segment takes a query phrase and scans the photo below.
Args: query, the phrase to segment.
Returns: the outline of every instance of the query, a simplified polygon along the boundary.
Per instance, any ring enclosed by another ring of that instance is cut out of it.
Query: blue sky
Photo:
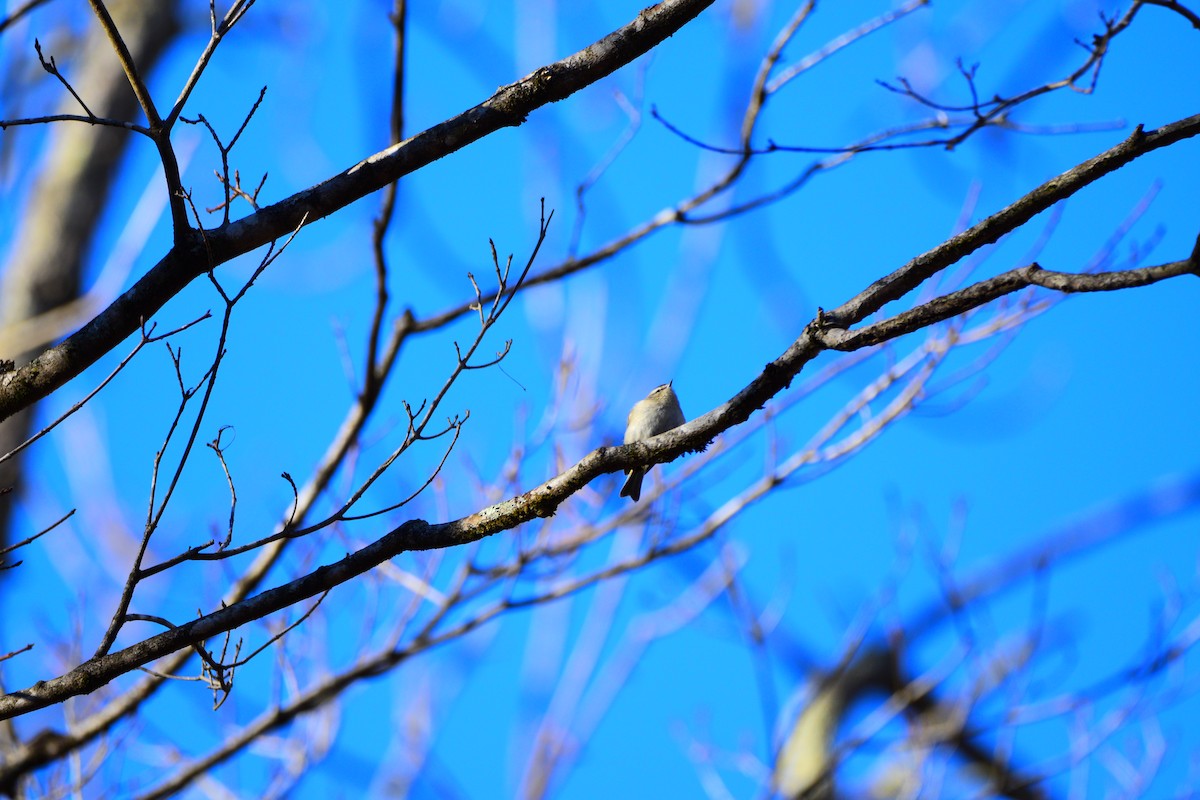
[[[741,564],[740,584],[758,610],[778,617],[767,647],[773,691],[765,692],[728,600],[716,600],[676,635],[651,644],[592,733],[559,797],[704,795],[704,767],[714,766],[734,797],[757,796],[737,757],[768,758],[769,709],[802,685],[788,648],[795,643],[821,667],[836,663],[848,624],[897,584],[869,629],[876,637],[940,597],[928,552],[955,541],[954,574],[969,575],[1099,514],[1150,494],[1160,505],[1200,476],[1195,400],[1200,384],[1197,281],[1175,280],[1140,290],[1066,298],[1026,324],[983,371],[934,395],[833,471],[798,479],[738,516],[716,541],[631,576],[597,657],[608,666],[638,629],[703,576],[723,547]],[[568,461],[620,437],[627,408],[657,384],[673,379],[686,415],[696,417],[730,398],[796,338],[819,306],[830,308],[951,234],[1129,134],[1196,113],[1200,53],[1183,18],[1151,6],[1114,45],[1095,94],[1057,93],[1020,110],[1027,124],[1097,123],[1103,130],[1052,136],[982,133],[951,153],[936,149],[864,154],[768,209],[719,226],[668,228],[596,269],[518,297],[482,352],[514,342],[503,368],[468,374],[448,396],[447,414],[469,409],[472,417],[437,489],[409,513],[439,522],[476,511],[517,441],[529,445],[520,491],[553,474],[556,446]],[[490,275],[488,239],[522,263],[535,237],[539,197],[556,213],[537,271],[563,258],[577,223],[575,188],[628,128],[623,102],[643,115],[635,136],[589,193],[579,251],[601,245],[707,182],[729,159],[695,149],[649,118],[651,108],[702,141],[733,146],[752,71],[791,7],[761,8],[752,26],[738,29],[725,2],[618,74],[404,180],[388,253],[395,262],[392,311],[431,315],[471,297],[466,273]],[[369,235],[375,197],[307,228],[255,286],[234,320],[227,363],[202,435],[231,425],[230,469],[239,477],[238,527],[247,540],[270,529],[291,498],[281,470],[301,479],[324,450],[350,398],[344,351],[358,366],[372,298]],[[537,721],[605,590],[591,590],[567,601],[516,614],[348,692],[335,745],[297,796],[381,796],[405,755],[387,744],[418,698],[431,704],[433,758],[413,786],[413,797],[514,795]],[[268,95],[234,154],[245,183],[269,173],[262,199],[272,203],[344,169],[385,145],[391,44],[380,1],[338,13],[323,4],[256,8],[220,49],[189,107],[230,136],[266,84]],[[925,113],[875,82],[903,76],[948,103],[965,97],[954,59],[978,64],[981,94],[1012,92],[1063,74],[1097,26],[1096,3],[937,3],[836,56],[771,100],[762,131],[780,144],[838,146]],[[152,349],[32,458],[24,522],[34,527],[77,505],[81,515],[5,585],[13,616],[61,633],[105,619],[127,555],[94,539],[103,526],[139,528],[154,454],[173,411],[170,359]],[[1197,512],[1192,508],[1137,527],[1137,534],[971,612],[982,650],[1047,624],[1044,654],[1014,704],[1078,690],[1139,661],[1172,588],[1182,597],[1177,634],[1196,618]],[[637,2],[577,10],[542,0],[508,4],[463,0],[413,8],[407,132],[413,133],[473,105],[540,64],[573,52],[634,16]],[[976,279],[1021,265],[1049,231],[1036,257],[1048,270],[1081,271],[1145,201],[1110,267],[1153,244],[1142,265],[1185,258],[1197,234],[1200,145],[1185,141],[1105,178],[988,251],[971,272]],[[260,711],[259,694],[283,691],[274,656],[247,667],[244,694],[214,713],[200,691],[176,689],[147,715],[147,730],[197,752]],[[469,318],[406,349],[358,473],[386,454],[402,400],[436,392],[458,342],[474,334]],[[839,375],[774,420],[774,445],[786,458],[885,368],[921,344],[920,334]],[[761,431],[663,503],[686,530],[759,476],[768,446]],[[334,592],[297,647],[322,645],[343,665],[356,654],[358,625],[405,596],[386,582]],[[225,478],[205,454],[190,469],[160,545],[164,554],[209,537],[228,517]],[[1194,779],[1197,703],[1187,694],[1160,719],[1170,758],[1145,795],[1167,798]],[[133,145],[90,269],[98,276],[141,196],[157,189],[153,148]],[[185,616],[219,597],[219,569],[147,586],[142,600]],[[891,6],[822,7],[784,54],[787,64]],[[545,440],[534,435],[553,397],[557,368],[568,356],[574,368],[564,404],[600,414],[584,436],[560,426]],[[217,197],[214,148],[195,127],[175,134],[199,206]],[[743,199],[792,179],[813,157],[780,152],[757,159],[733,197]],[[170,99],[205,42],[202,8],[194,33],[181,39],[152,83]],[[1068,729],[1047,723],[1016,735],[1017,758],[1034,767],[1066,748]],[[369,498],[380,505],[416,484],[441,454],[435,446],[404,462]],[[163,329],[195,318],[219,299],[201,279],[159,313]],[[934,669],[963,644],[950,624],[915,643],[911,670]],[[617,507],[614,476],[598,480],[561,519],[596,519]],[[336,532],[313,557],[328,561],[387,530],[383,520]],[[178,340],[194,378],[211,359],[216,327],[209,322]],[[252,757],[217,776],[248,794],[275,768],[270,758]],[[60,413],[115,365],[119,351],[48,401],[43,417]],[[132,266],[131,282],[170,246],[169,220],[159,219]],[[46,651],[13,665],[9,687],[46,676],[56,660]],[[995,339],[952,354],[934,389],[987,353]],[[120,776],[138,784],[158,753],[133,747]],[[1118,780],[1095,764],[1080,796],[1107,796]],[[253,255],[220,269],[221,280],[244,280],[257,262]],[[1136,762],[1142,725],[1113,747]],[[1194,686],[1196,658],[1187,657],[1170,679]],[[5,176],[5,207],[18,209],[23,189]],[[24,644],[23,631],[5,625],[0,651]],[[795,385],[838,359],[823,354]],[[1096,718],[1120,703],[1121,696],[1096,703]],[[34,587],[50,586],[56,602],[39,602]],[[599,697],[605,684],[594,678],[583,695]],[[14,227],[0,226],[5,251]],[[921,532],[911,558],[904,542]]]

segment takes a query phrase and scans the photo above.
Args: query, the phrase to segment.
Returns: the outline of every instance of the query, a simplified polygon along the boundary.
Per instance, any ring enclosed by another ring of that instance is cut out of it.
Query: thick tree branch
[[[551,102],[561,100],[604,77],[655,47],[708,7],[714,0],[668,0],[641,11],[633,21],[584,49],[500,89],[482,103],[407,140],[374,155],[338,175],[242,219],[202,233],[178,231],[174,248],[126,293],[75,334],[22,367],[0,378],[0,420],[50,394],[120,343],[196,277],[217,266],[288,234],[303,224],[314,222],[393,182],[500,129],[522,124],[531,112]]]

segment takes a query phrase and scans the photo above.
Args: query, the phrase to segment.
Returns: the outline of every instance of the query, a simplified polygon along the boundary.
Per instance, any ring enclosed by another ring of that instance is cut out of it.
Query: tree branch
[[[936,299],[894,316],[853,331],[839,328],[822,328],[817,333],[823,345],[831,349],[846,351],[872,346],[949,319],[998,298],[1030,286],[1038,286],[1066,293],[1111,291],[1148,285],[1169,278],[1191,273],[1200,275],[1200,262],[1189,259],[1156,266],[1096,274],[1078,274],[1048,271],[1036,263],[1015,269]]]

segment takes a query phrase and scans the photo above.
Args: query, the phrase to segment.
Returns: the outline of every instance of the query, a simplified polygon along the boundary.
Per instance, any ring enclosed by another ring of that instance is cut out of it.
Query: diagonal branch
[[[162,122],[148,88],[139,71],[131,53],[120,34],[112,18],[102,0],[88,0],[115,51],[120,61],[122,67],[152,130],[161,128]]]
[[[1085,274],[1064,273],[1046,270],[1036,263],[1020,267],[935,299],[889,318],[852,331],[840,328],[824,328],[817,333],[825,347],[836,350],[849,351],[871,346],[952,318],[993,300],[1031,286],[1037,286],[1065,293],[1111,291],[1148,285],[1169,278],[1189,274],[1200,275],[1200,259],[1191,258],[1165,264],[1116,272]],[[1200,237],[1196,247],[1200,251]]]

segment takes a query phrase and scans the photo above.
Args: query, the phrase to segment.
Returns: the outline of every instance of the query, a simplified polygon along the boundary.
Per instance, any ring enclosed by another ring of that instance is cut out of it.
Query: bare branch
[[[1021,267],[926,303],[892,317],[852,331],[841,328],[818,328],[816,333],[822,344],[831,349],[846,351],[871,346],[952,318],[986,303],[1030,286],[1038,286],[1066,293],[1112,291],[1143,286],[1187,274],[1200,274],[1189,259],[1155,266],[1097,274],[1077,274],[1047,271],[1036,263]]]

